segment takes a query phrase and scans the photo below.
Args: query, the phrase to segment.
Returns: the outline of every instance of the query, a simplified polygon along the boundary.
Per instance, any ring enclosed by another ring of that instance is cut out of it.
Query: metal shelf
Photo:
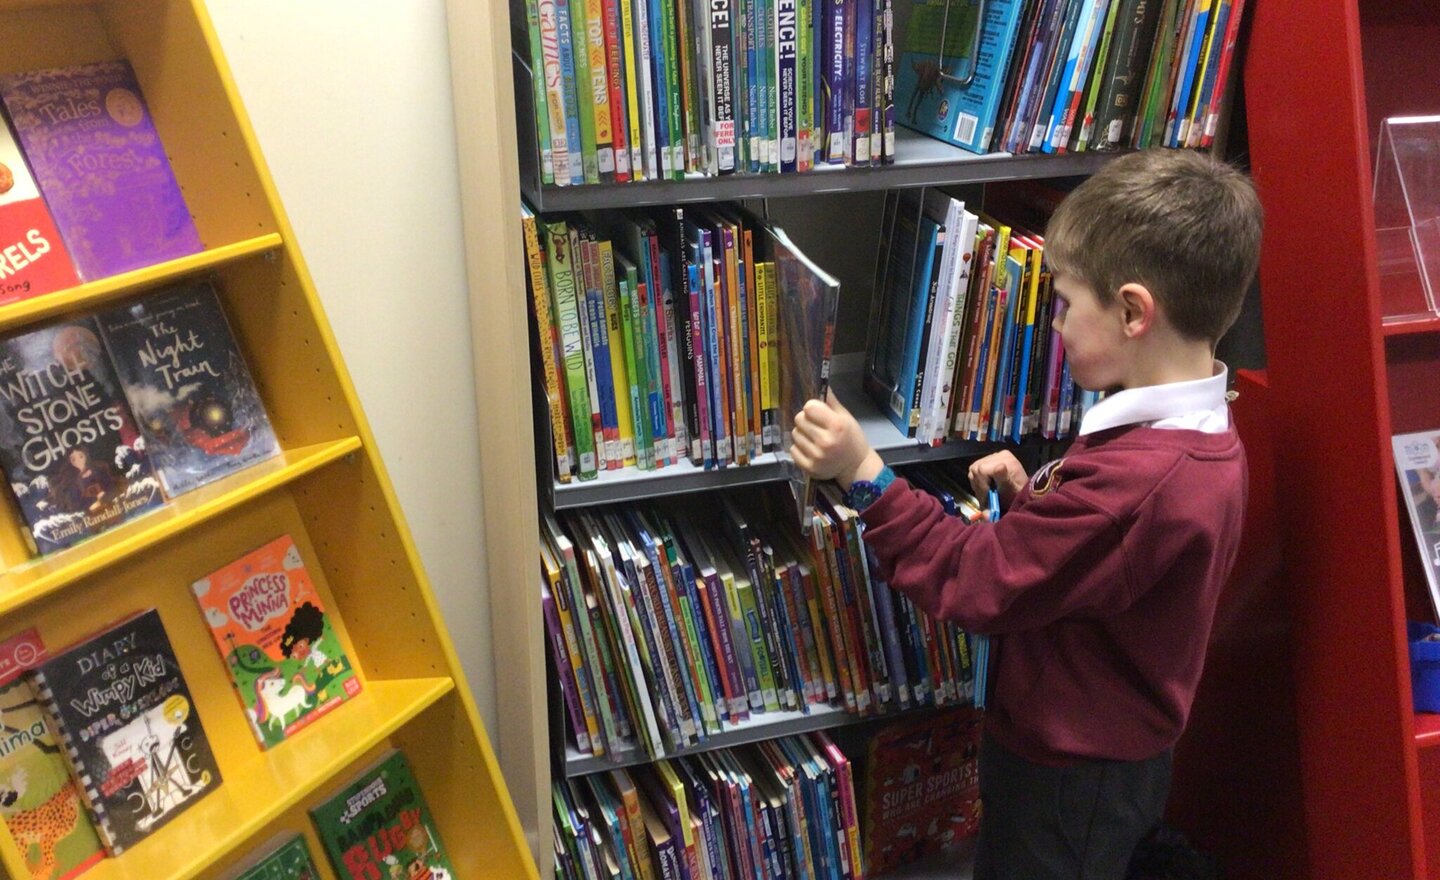
[[[768,453],[755,464],[707,470],[685,461],[647,472],[633,467],[601,472],[595,479],[553,485],[551,495],[553,506],[557,510],[626,501],[728,487],[781,481],[788,477],[787,466],[775,453]],[[832,383],[835,393],[860,423],[868,441],[889,465],[900,465],[977,456],[1006,447],[1003,443],[949,441],[938,447],[921,445],[901,433],[876,406],[862,388],[863,353],[836,356],[833,362]]]
[[[522,173],[522,186],[526,199],[539,212],[572,211],[756,198],[807,196],[826,193],[884,190],[897,188],[975,183],[1004,180],[1090,175],[1118,153],[1088,153],[1052,155],[975,154],[907,129],[897,129],[897,161],[892,164],[858,168],[824,165],[810,172],[785,174],[735,174],[716,177],[693,175],[681,180],[575,186],[539,186],[535,173]]]

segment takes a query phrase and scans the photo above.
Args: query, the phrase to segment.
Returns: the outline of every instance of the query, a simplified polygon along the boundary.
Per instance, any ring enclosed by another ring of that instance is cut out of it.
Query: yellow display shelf
[[[127,557],[146,550],[193,527],[361,449],[361,442],[356,436],[286,451],[279,457],[233,475],[185,495],[151,513],[69,549],[19,566],[0,577],[0,615],[5,615]]]
[[[282,832],[307,835],[322,880],[336,880],[308,818],[308,810],[343,786],[388,747],[405,751],[459,880],[538,877],[498,765],[344,362],[226,66],[202,0],[0,0],[0,74],[123,58],[131,62],[205,251],[0,308],[0,332],[13,332],[198,277],[213,280],[284,452],[278,457],[171,500],[162,508],[44,559],[31,559],[13,503],[0,509],[0,638],[34,627],[52,650],[61,649],[139,610],[154,609],[160,615],[223,778],[221,784],[128,850],[86,872],[94,880],[172,880],[215,877]],[[269,751],[260,750],[189,584],[281,535],[292,536],[365,690],[358,696]],[[30,874],[12,835],[0,824],[0,879],[25,880]]]
[[[205,250],[199,253],[91,282],[45,296],[22,301],[0,308],[0,332],[45,318],[72,312],[93,310],[103,303],[217,269],[229,263],[275,251],[283,244],[278,234],[270,233],[246,240]]]
[[[269,752],[258,753],[239,765],[222,764],[223,783],[166,826],[164,834],[153,835],[117,858],[105,860],[85,874],[87,880],[151,880],[162,876],[179,880],[198,876],[214,863],[214,853],[238,847],[294,805],[306,803],[344,780],[336,777],[410,720],[454,689],[451,678],[367,682],[361,695]]]

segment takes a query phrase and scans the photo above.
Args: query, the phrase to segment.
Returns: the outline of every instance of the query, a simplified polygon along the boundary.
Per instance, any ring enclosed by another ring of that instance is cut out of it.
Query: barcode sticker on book
[[[962,112],[958,114],[956,128],[956,140],[967,143],[971,142],[973,138],[979,122],[978,116]]]

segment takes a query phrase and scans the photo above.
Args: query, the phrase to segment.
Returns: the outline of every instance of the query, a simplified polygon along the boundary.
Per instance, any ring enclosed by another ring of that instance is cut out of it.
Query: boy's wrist
[[[855,467],[836,476],[836,481],[842,490],[848,490],[853,482],[860,481],[873,481],[885,467],[884,463],[873,449],[870,449]]]

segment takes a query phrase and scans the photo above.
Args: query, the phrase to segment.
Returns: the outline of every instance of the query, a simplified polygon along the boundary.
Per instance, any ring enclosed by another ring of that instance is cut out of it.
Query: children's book
[[[97,314],[96,321],[115,370],[146,443],[146,449],[168,495],[173,497],[278,454],[281,449],[215,290],[207,281],[172,288]]]
[[[0,814],[18,848],[33,880],[70,880],[104,859],[104,851],[71,774],[60,741],[24,672],[45,657],[45,647],[35,630],[28,630],[0,644]]]
[[[78,278],[66,247],[14,137],[5,120],[0,117],[0,304],[14,302],[76,285]]]
[[[31,674],[38,697],[55,722],[76,778],[80,781],[101,839],[110,855],[119,855],[214,790],[222,782],[219,769],[158,612],[152,609],[131,617],[60,652],[35,666]]]
[[[286,534],[194,582],[192,587],[257,739],[263,748],[274,746],[358,694],[362,686],[315,588],[293,539]]]
[[[907,127],[979,154],[989,152],[997,113],[1019,27],[1022,0],[989,0],[981,5],[959,0],[917,0],[912,9],[908,35],[897,65],[895,102],[898,121]]]
[[[52,212],[82,280],[90,281],[198,252],[203,248],[133,71],[128,61],[119,60],[0,76],[0,93],[41,192]]]
[[[0,463],[39,553],[49,553],[120,524],[163,503],[163,496],[127,403],[92,320],[85,317],[53,324],[0,339]]]
[[[451,880],[455,873],[441,842],[432,816],[404,754],[393,751],[333,796],[311,810],[311,816],[339,880],[368,880],[397,877],[406,880]]]
[[[1404,500],[1424,569],[1433,606],[1440,615],[1440,429],[1392,436],[1393,453],[1400,485],[1400,493]]]
[[[890,724],[870,738],[863,804],[865,867],[867,875],[878,875],[974,836],[978,832],[979,814],[978,755],[982,715],[969,707]]]
[[[320,876],[315,866],[305,836],[296,834],[286,839],[282,837],[273,839],[261,847],[256,854],[242,861],[240,865],[225,874],[225,880],[319,880]]]

